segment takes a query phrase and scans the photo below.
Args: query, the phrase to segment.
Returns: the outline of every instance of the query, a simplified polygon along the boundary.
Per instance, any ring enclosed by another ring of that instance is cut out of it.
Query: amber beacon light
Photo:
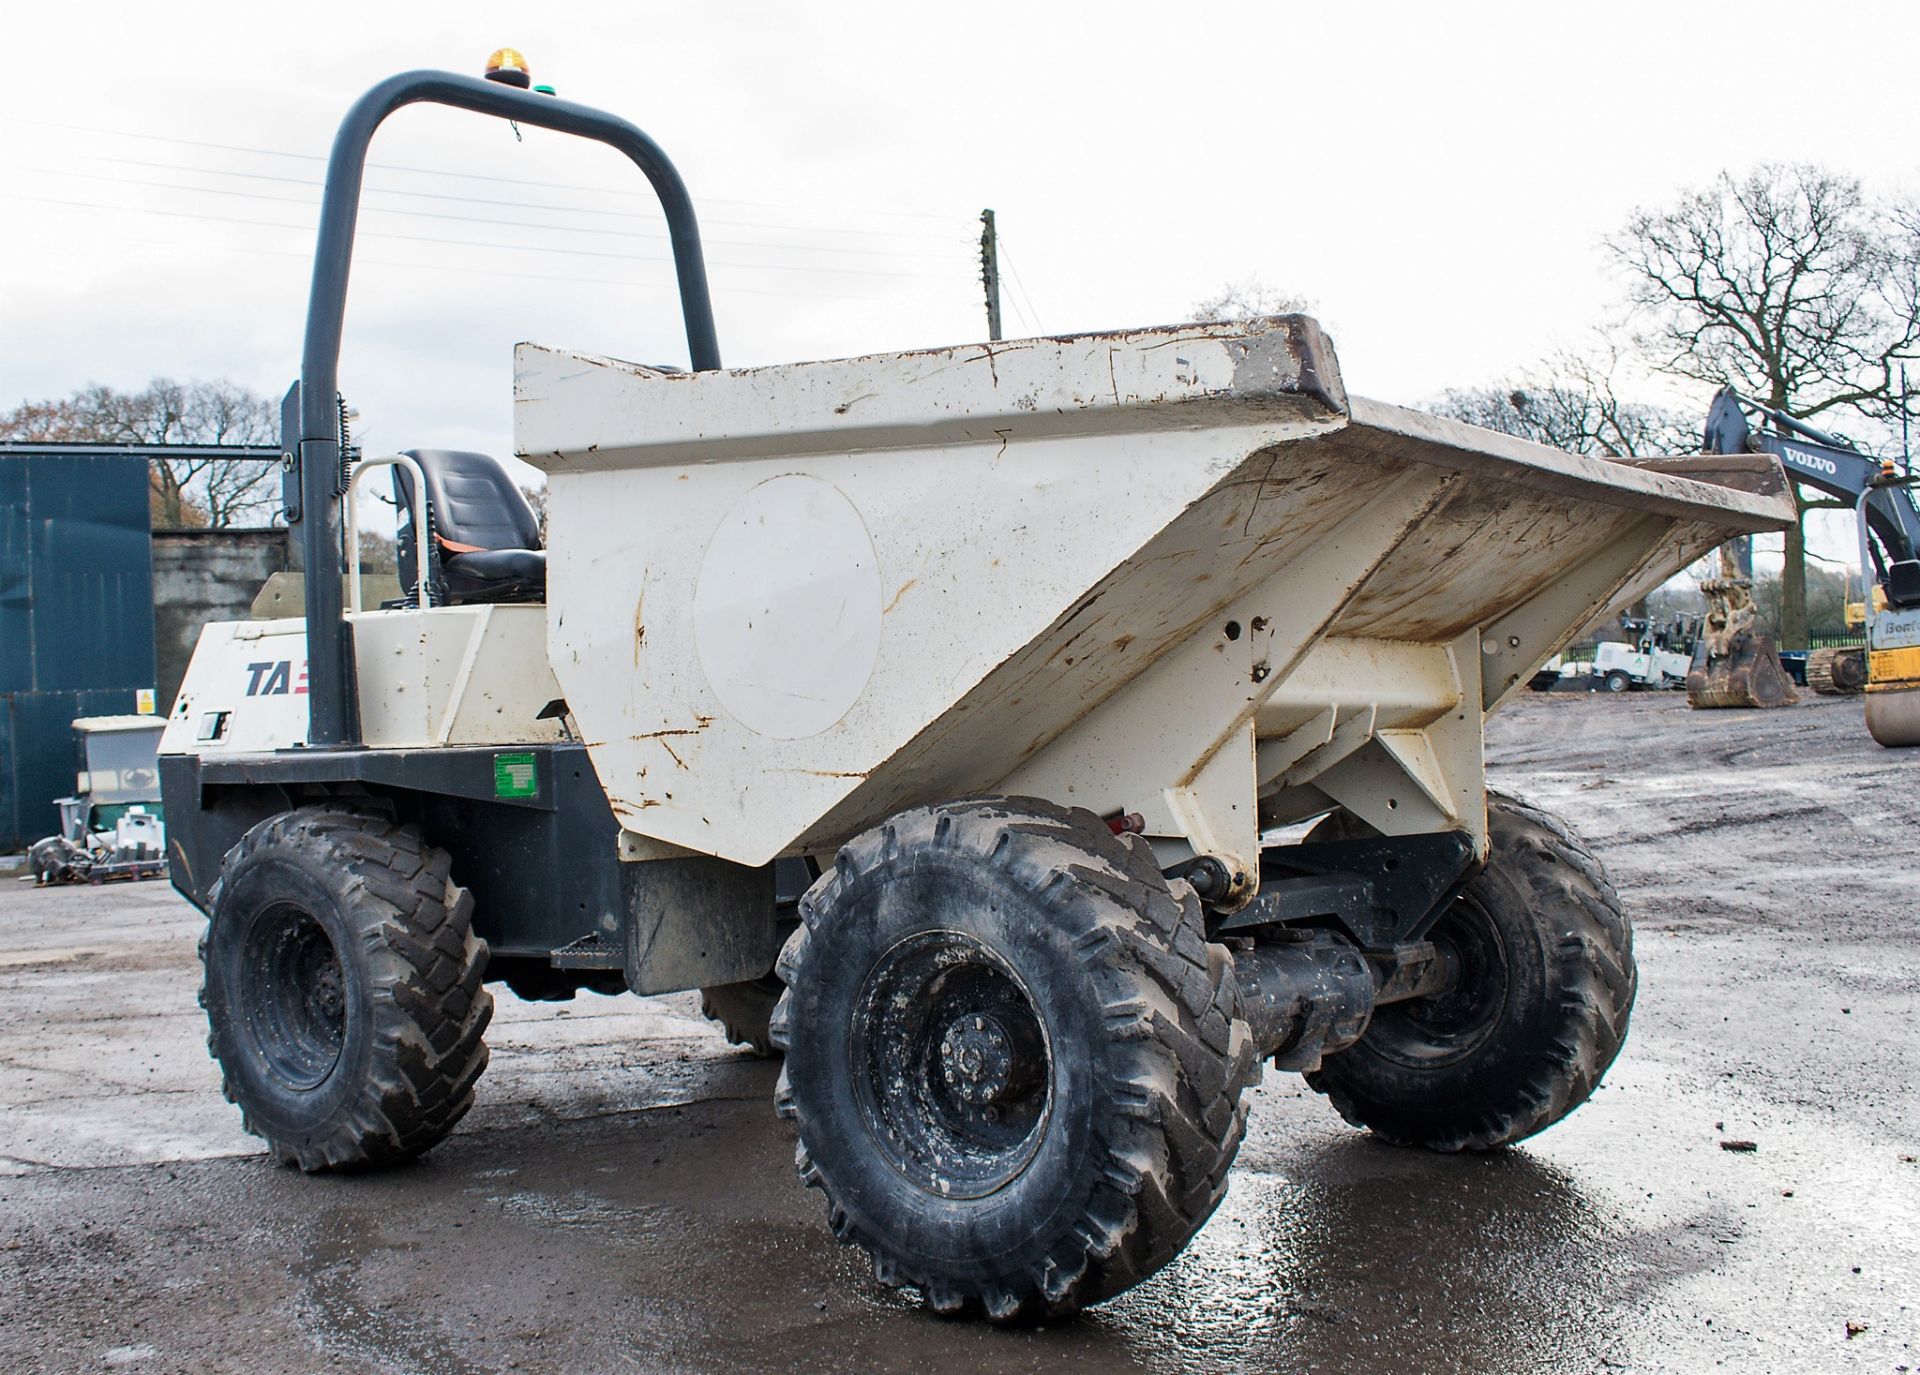
[[[531,84],[530,67],[524,55],[514,48],[502,48],[492,53],[486,63],[485,78],[526,90]]]

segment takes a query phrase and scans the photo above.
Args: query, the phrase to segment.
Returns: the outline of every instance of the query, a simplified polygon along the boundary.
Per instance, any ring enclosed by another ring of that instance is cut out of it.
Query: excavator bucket
[[[1770,636],[1757,630],[1736,636],[1725,653],[1713,656],[1703,644],[1687,677],[1688,702],[1692,708],[1762,708],[1792,705],[1799,699],[1792,680],[1781,666],[1777,649]]]
[[[1693,709],[1764,708],[1792,705],[1799,700],[1792,681],[1782,667],[1774,641],[1757,626],[1750,579],[1740,574],[1726,545],[1720,550],[1721,576],[1701,584],[1709,603],[1704,633],[1687,679],[1688,702]]]

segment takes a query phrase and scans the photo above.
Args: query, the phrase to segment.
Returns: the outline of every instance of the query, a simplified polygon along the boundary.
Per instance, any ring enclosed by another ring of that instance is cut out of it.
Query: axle
[[[1278,940],[1264,940],[1235,952],[1235,970],[1243,1015],[1251,1026],[1258,1053],[1282,1069],[1308,1071],[1318,1068],[1323,1057],[1349,1047],[1363,1035],[1378,1005],[1440,993],[1453,979],[1451,964],[1434,944],[1422,941],[1367,952],[1339,934],[1321,929],[1277,928]]]

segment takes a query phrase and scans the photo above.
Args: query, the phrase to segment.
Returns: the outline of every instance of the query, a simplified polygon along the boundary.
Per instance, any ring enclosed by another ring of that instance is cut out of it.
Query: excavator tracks
[[[1811,690],[1820,695],[1857,695],[1864,692],[1867,679],[1866,655],[1863,648],[1823,648],[1809,653],[1806,670],[1806,683]]]

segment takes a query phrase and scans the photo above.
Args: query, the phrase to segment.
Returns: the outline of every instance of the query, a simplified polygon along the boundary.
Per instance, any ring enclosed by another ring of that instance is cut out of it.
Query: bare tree
[[[1807,570],[1808,616],[1810,630],[1823,636],[1836,637],[1847,634],[1844,618],[1847,584],[1846,576],[1839,571],[1813,566]],[[1783,580],[1771,574],[1763,573],[1754,579],[1753,598],[1762,625],[1775,633],[1779,633],[1785,609]]]
[[[527,499],[535,514],[539,539],[543,547],[546,543],[548,523],[548,490],[544,483],[537,485],[520,485],[520,490]]]
[[[1695,448],[1690,422],[1663,408],[1622,399],[1616,390],[1617,353],[1605,349],[1589,354],[1563,352],[1522,377],[1491,386],[1448,390],[1425,408],[1432,412],[1571,452],[1617,458],[1644,457]]]
[[[277,413],[273,402],[227,380],[180,382],[159,377],[139,392],[126,392],[93,383],[62,399],[26,402],[0,417],[0,438],[25,440],[134,444],[254,445],[272,443],[277,439]],[[278,509],[277,465],[271,461],[218,457],[159,459],[151,465],[152,513],[156,527],[225,527],[254,521],[266,523]]]
[[[1311,313],[1316,306],[1312,301],[1267,285],[1256,275],[1243,280],[1224,284],[1217,293],[1194,304],[1190,312],[1195,321],[1220,322],[1297,313]]]
[[[1737,389],[1801,419],[1837,411],[1885,421],[1910,409],[1897,372],[1920,343],[1920,208],[1872,201],[1857,179],[1802,164],[1761,166],[1738,179],[1724,172],[1710,187],[1688,192],[1665,210],[1636,212],[1607,246],[1625,271],[1642,327],[1634,340],[1651,365],[1674,375]],[[1803,647],[1807,632],[1804,510],[1829,503],[1795,486],[1802,520],[1787,532],[1780,626],[1787,647]]]

